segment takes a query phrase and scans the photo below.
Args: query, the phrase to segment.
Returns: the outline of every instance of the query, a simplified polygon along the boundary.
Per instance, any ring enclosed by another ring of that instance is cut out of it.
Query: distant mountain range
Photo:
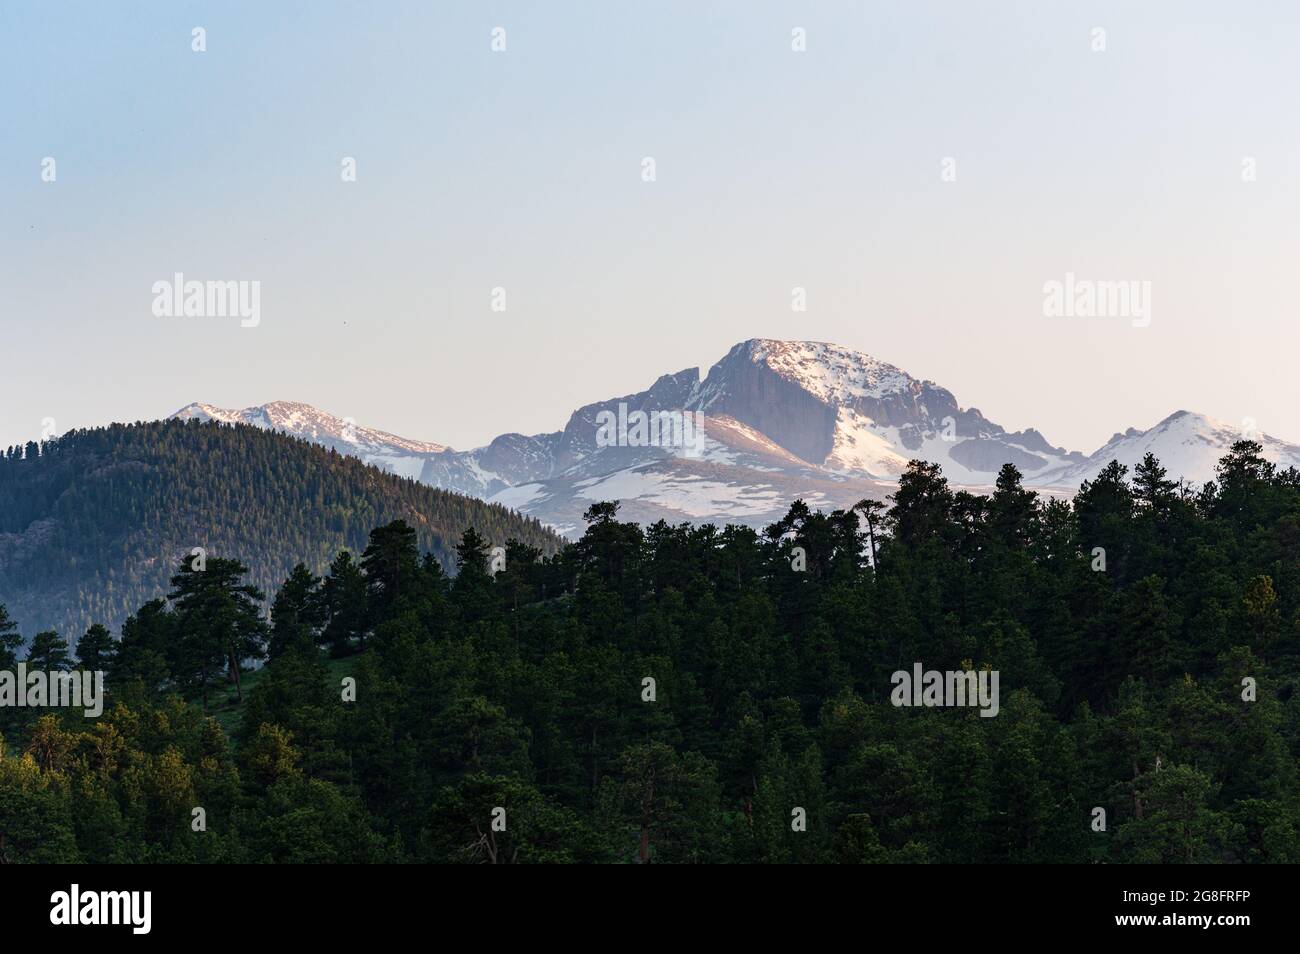
[[[1214,466],[1243,430],[1188,411],[1178,411],[1144,432],[1130,427],[1089,456],[1052,445],[1037,429],[1010,432],[972,407],[963,408],[949,390],[865,354],[824,342],[753,339],[737,344],[701,378],[698,367],[664,375],[646,390],[596,402],[575,410],[562,430],[539,435],[503,434],[485,446],[461,452],[437,443],[411,440],[360,425],[301,403],[280,401],[236,411],[192,403],[172,416],[244,423],[293,434],[422,483],[504,504],[572,536],[582,530],[581,512],[596,500],[619,499],[626,519],[731,522],[762,526],[781,516],[795,497],[822,509],[848,506],[864,497],[884,497],[913,457],[939,463],[951,484],[978,488],[990,486],[1003,463],[1015,463],[1031,487],[1068,494],[1115,458],[1131,468],[1150,450],[1174,477],[1196,485],[1214,477]],[[1255,433],[1269,459],[1282,466],[1300,466],[1300,446]]]

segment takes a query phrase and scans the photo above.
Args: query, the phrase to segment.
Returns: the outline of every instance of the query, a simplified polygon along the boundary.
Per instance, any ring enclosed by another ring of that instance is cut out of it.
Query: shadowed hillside
[[[416,530],[419,546],[450,570],[455,542],[470,525],[494,545],[514,538],[552,553],[558,541],[537,522],[506,509],[381,472],[354,459],[289,436],[242,425],[168,421],[74,431],[41,445],[7,449],[0,458],[0,598],[22,624],[25,637],[47,627],[74,638],[94,621],[116,628],[129,613],[149,599],[165,594],[180,557],[200,546],[211,556],[235,554],[250,567],[249,582],[272,593],[297,561],[322,571],[341,547],[361,551],[371,528],[401,517]]]

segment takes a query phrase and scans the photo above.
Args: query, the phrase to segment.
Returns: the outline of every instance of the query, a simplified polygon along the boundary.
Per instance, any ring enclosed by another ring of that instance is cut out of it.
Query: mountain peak
[[[1159,422],[1156,426],[1160,427],[1186,420],[1195,422],[1200,421],[1210,422],[1217,424],[1222,422],[1216,422],[1204,415],[1184,409],[1180,409],[1170,414]],[[1128,432],[1135,433],[1139,432],[1134,428],[1130,428]]]
[[[1248,428],[1247,422],[1237,425],[1184,409],[1170,414],[1145,431],[1133,427],[1116,434],[1103,446],[1083,461],[1043,475],[1043,485],[1075,487],[1082,481],[1094,479],[1106,465],[1115,460],[1133,470],[1148,452],[1153,454],[1165,468],[1170,478],[1197,485],[1214,478],[1217,463],[1236,441],[1248,436],[1260,443],[1263,457],[1280,467],[1300,466],[1300,447]]]
[[[875,397],[912,390],[921,383],[900,369],[867,354],[835,343],[822,341],[755,338],[741,343],[732,349],[731,354],[744,354],[751,363],[764,365],[778,375],[797,384],[817,398],[828,403],[842,403],[856,398]]]

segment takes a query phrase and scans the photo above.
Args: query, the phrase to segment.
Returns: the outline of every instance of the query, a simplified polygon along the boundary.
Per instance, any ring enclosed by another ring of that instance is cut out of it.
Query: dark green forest
[[[529,542],[510,541],[504,568],[489,565],[498,527],[472,527],[460,538],[453,577],[404,520],[381,521],[359,554],[338,554],[322,578],[304,564],[285,573],[268,623],[239,555],[239,525],[203,571],[172,562],[169,597],[139,606],[116,638],[96,627],[78,643],[83,665],[108,671],[109,703],[98,720],[71,711],[1,710],[8,756],[0,760],[0,857],[7,861],[258,862],[444,862],[1243,863],[1300,861],[1300,701],[1300,473],[1276,473],[1253,442],[1239,442],[1219,464],[1218,479],[1193,492],[1175,485],[1151,457],[1132,473],[1115,463],[1068,502],[1028,493],[1009,464],[989,496],[950,490],[937,466],[913,461],[891,499],[824,515],[798,502],[768,530],[621,523],[615,502],[593,505],[583,537],[549,556]],[[1000,712],[988,719],[975,708],[903,708],[890,704],[891,674],[922,662],[927,669],[999,671]],[[228,734],[204,711],[216,689],[242,696],[239,724]],[[0,619],[0,670],[16,663],[17,627]],[[45,667],[69,666],[57,640],[46,638],[31,650]],[[233,684],[264,658],[251,690]],[[356,686],[336,676],[344,660]]]
[[[200,546],[210,555],[239,557],[249,568],[248,583],[272,592],[299,560],[319,573],[342,547],[360,551],[371,528],[401,518],[416,530],[419,546],[453,571],[455,543],[471,524],[494,538],[514,537],[552,554],[560,542],[536,522],[503,508],[385,473],[314,444],[273,431],[209,422],[171,420],[73,431],[46,443],[0,449],[0,599],[29,626],[79,634],[95,621],[116,629],[134,609],[163,592],[179,558]]]

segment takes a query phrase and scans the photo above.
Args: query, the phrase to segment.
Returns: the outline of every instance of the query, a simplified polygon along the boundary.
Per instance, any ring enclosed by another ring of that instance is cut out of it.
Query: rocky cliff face
[[[697,405],[710,412],[725,413],[760,430],[782,446],[811,463],[823,466],[834,453],[834,469],[843,471],[846,461],[860,461],[865,472],[879,475],[896,472],[899,460],[913,454],[930,460],[935,454],[971,473],[994,473],[1009,460],[1026,472],[1075,460],[1068,452],[1051,446],[1036,430],[1012,434],[986,419],[977,408],[962,409],[952,393],[932,382],[916,379],[893,365],[830,343],[754,339],[738,344],[713,367],[700,389]],[[872,442],[869,437],[845,432],[867,430],[877,443],[887,443],[893,454],[861,449]],[[843,451],[849,445],[859,449],[846,455]],[[873,459],[880,465],[874,471],[869,465]]]
[[[819,465],[829,454],[833,446],[836,417],[835,408],[821,397],[810,392],[797,381],[781,374],[766,362],[756,340],[738,344],[711,369],[705,382],[691,402],[691,407],[712,415],[726,415],[763,433],[776,443],[807,462]]]

